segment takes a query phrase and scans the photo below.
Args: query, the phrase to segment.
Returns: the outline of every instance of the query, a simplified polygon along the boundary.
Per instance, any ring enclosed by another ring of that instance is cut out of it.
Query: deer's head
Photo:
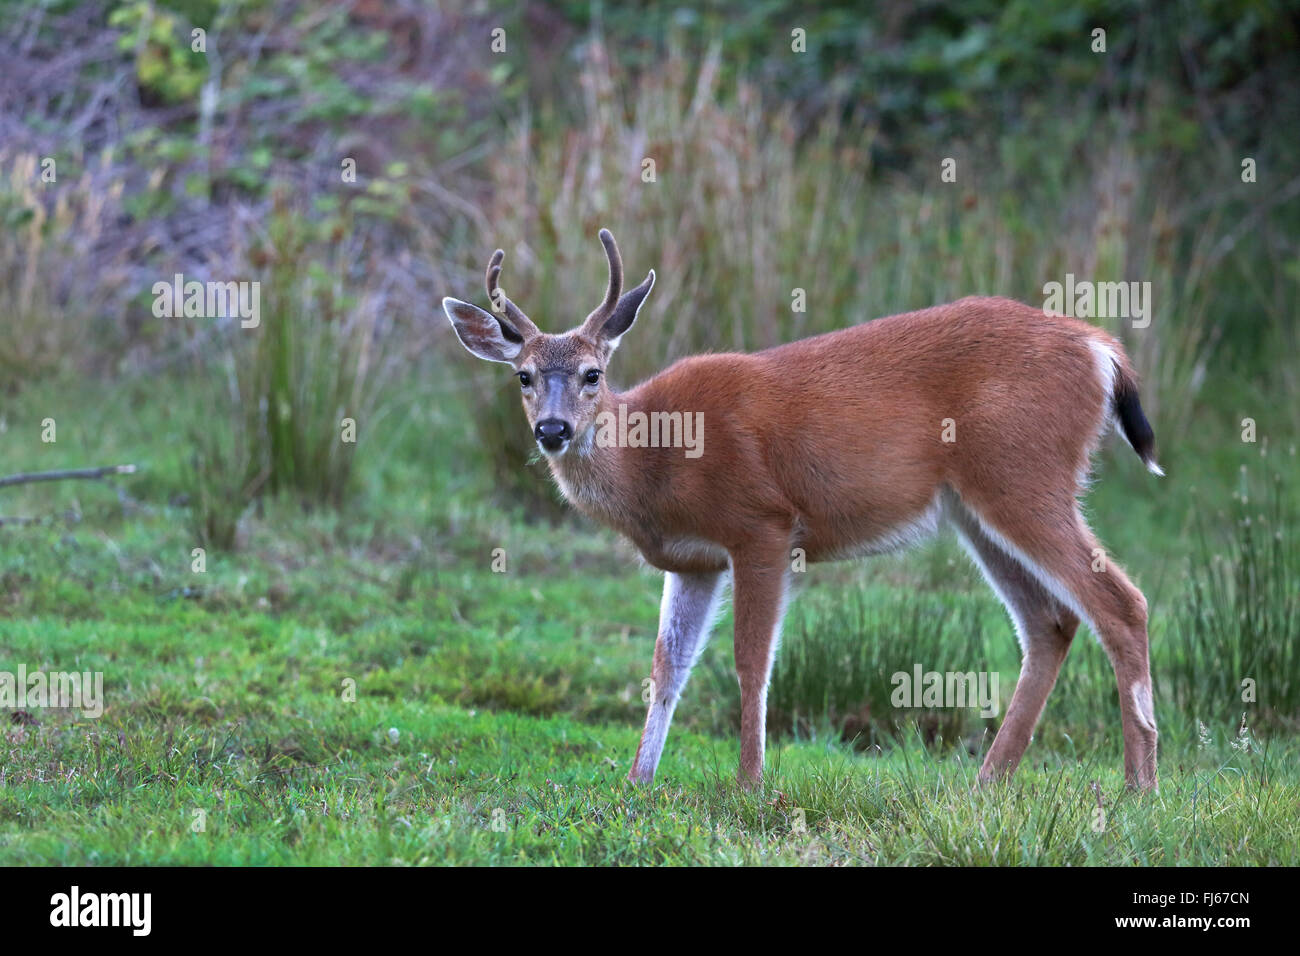
[[[630,328],[656,279],[653,269],[639,286],[622,293],[622,264],[616,241],[607,229],[598,233],[609,263],[609,282],[604,301],[576,328],[562,334],[544,334],[498,287],[504,252],[499,249],[491,257],[485,278],[492,312],[450,297],[442,299],[443,308],[464,347],[479,358],[511,365],[520,383],[524,409],[540,449],[549,456],[562,456],[574,440],[582,440],[593,429],[606,386],[604,379],[607,365],[623,334]]]

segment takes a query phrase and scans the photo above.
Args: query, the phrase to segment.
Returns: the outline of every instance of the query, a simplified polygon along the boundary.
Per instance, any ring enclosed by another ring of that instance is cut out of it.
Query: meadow
[[[1300,862],[1300,335],[1297,324],[1300,181],[1286,139],[1297,86],[1267,84],[1296,74],[1284,24],[1257,9],[1222,46],[1214,11],[1178,34],[1214,66],[1191,81],[1156,69],[1191,53],[1166,46],[1160,20],[1131,35],[1112,27],[1113,60],[1093,57],[1074,7],[974,5],[954,19],[880,15],[863,31],[848,5],[810,23],[818,57],[788,65],[753,18],[707,13],[700,31],[563,6],[402,7],[423,33],[371,6],[254,4],[49,3],[6,34],[0,57],[15,80],[0,107],[0,425],[0,670],[103,672],[104,712],[0,705],[0,865],[1295,865]],[[999,722],[972,709],[895,707],[891,675],[916,669],[997,674],[1005,702],[1021,666],[1008,617],[951,536],[904,555],[808,567],[787,620],[769,699],[767,779],[761,792],[737,787],[739,702],[727,611],[688,684],[653,788],[625,781],[640,734],[662,583],[625,542],[566,511],[531,441],[510,374],[465,355],[436,304],[446,294],[485,304],[481,277],[492,248],[505,247],[507,291],[548,332],[577,324],[605,288],[598,227],[616,232],[630,276],[655,267],[660,280],[609,372],[625,386],[694,351],[756,348],[977,293],[1037,302],[1064,275],[1151,283],[1150,322],[1100,318],[1134,356],[1167,478],[1155,479],[1117,438],[1103,444],[1085,509],[1093,528],[1148,598],[1161,776],[1157,794],[1125,792],[1115,677],[1097,640],[1081,628],[1021,769],[1010,784],[979,788],[974,778]],[[152,286],[175,275],[261,281],[261,322],[152,312]],[[450,69],[445,53],[500,21],[532,45],[489,68]],[[98,480],[2,484],[7,475],[121,464],[136,470]],[[215,22],[222,67],[172,43],[194,22]],[[38,73],[57,50],[82,59],[67,77]],[[46,155],[58,158],[58,180],[41,179]]]

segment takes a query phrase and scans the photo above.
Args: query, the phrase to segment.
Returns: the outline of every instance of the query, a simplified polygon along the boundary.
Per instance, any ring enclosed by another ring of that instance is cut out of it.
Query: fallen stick
[[[0,487],[47,481],[78,479],[96,479],[117,474],[133,474],[136,470],[136,466],[132,464],[120,465],[19,474],[0,478]]]

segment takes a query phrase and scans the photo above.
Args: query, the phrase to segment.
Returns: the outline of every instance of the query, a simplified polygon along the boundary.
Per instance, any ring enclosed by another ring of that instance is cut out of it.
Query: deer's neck
[[[548,459],[551,471],[567,500],[580,510],[595,519],[623,530],[636,521],[630,509],[637,497],[634,490],[635,476],[630,472],[626,449],[621,443],[597,440],[604,421],[618,421],[621,404],[628,415],[639,407],[631,395],[606,390],[593,423],[582,435],[577,437],[563,457]]]

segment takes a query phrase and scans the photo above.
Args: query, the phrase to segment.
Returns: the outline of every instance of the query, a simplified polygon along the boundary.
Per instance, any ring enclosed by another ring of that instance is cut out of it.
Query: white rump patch
[[[1114,398],[1116,379],[1119,367],[1119,358],[1114,348],[1110,343],[1097,339],[1089,339],[1089,345],[1093,352],[1103,393],[1103,401],[1102,418],[1098,434],[1098,441],[1112,426],[1128,443],[1117,417]]]

